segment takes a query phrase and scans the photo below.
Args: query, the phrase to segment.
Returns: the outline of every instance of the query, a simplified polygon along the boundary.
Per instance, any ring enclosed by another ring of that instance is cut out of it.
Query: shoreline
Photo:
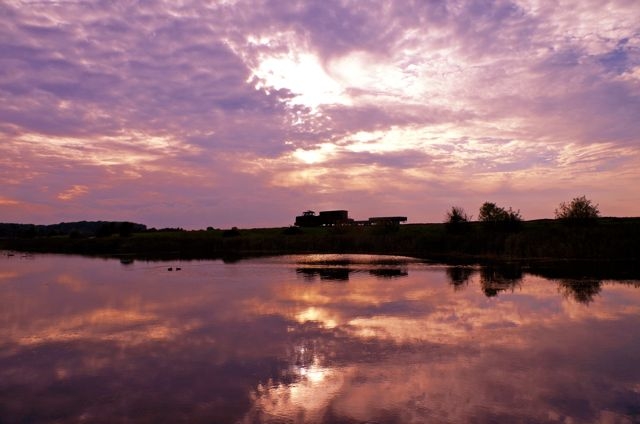
[[[0,238],[0,250],[36,253],[53,253],[141,260],[177,260],[220,259],[231,262],[249,257],[297,254],[371,254],[408,256],[429,262],[450,265],[480,265],[513,264],[526,269],[541,270],[549,269],[561,275],[590,275],[619,278],[636,278],[640,276],[640,218],[601,218],[592,226],[572,226],[553,220],[525,221],[517,231],[503,231],[475,222],[454,232],[447,229],[445,224],[405,224],[396,226],[340,227],[325,227],[309,228],[285,227],[225,230],[165,231],[146,231],[123,235],[115,233],[105,237],[90,236],[10,237]]]

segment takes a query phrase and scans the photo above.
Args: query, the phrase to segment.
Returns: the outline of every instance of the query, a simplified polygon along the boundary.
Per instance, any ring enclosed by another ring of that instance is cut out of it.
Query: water
[[[231,263],[219,261],[132,262],[56,255],[0,255],[0,423],[41,422],[380,423],[498,422],[619,423],[640,422],[640,281],[551,280],[514,270],[435,266],[404,258],[314,255],[256,259]]]

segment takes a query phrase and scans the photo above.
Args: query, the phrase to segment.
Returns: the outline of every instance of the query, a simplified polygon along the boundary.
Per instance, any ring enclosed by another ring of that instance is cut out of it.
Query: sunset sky
[[[476,1],[276,0],[142,0],[0,0],[0,222],[52,223],[81,220],[129,220],[157,227],[253,227],[290,225],[302,210],[347,209],[356,220],[378,215],[407,215],[410,222],[442,222],[449,207],[459,205],[475,216],[485,200],[520,210],[525,219],[551,218],[558,203],[586,194],[606,216],[640,216],[640,3],[636,0],[480,0]]]

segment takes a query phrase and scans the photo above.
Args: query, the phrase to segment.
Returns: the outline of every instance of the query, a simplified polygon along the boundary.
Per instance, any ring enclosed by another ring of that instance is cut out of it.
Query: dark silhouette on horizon
[[[377,225],[396,226],[403,222],[407,222],[407,217],[403,216],[393,216],[371,217],[366,220],[356,220],[349,218],[347,210],[342,210],[320,211],[317,216],[313,210],[306,210],[301,216],[296,216],[295,225],[301,227],[314,227],[329,226],[352,225]]]

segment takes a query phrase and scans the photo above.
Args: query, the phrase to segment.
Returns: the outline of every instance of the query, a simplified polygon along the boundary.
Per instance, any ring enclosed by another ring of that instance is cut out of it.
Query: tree
[[[571,202],[568,203],[562,202],[555,211],[555,218],[568,222],[581,223],[594,222],[600,215],[598,205],[593,203],[583,195],[583,196],[574,198]]]
[[[460,232],[468,228],[468,224],[472,217],[468,215],[462,207],[457,206],[453,206],[447,213],[445,224],[447,230],[451,232]]]
[[[120,224],[119,222],[119,227],[118,232],[121,237],[130,237],[134,230],[134,224],[130,222],[121,222]]]
[[[479,211],[478,220],[482,222],[495,222],[499,221],[503,218],[505,214],[505,210],[499,207],[494,203],[489,202],[485,202],[481,207]]]
[[[493,228],[509,231],[514,231],[519,229],[522,221],[522,218],[519,210],[515,211],[510,207],[507,209],[502,208],[491,202],[486,202],[480,207],[478,219]]]

